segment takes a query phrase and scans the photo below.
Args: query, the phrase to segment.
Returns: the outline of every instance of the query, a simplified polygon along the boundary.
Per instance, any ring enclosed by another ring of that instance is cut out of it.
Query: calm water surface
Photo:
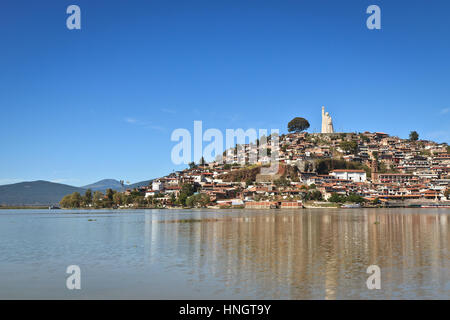
[[[30,298],[35,299],[131,298],[136,299],[408,299],[450,299],[450,209],[305,209],[301,210],[162,210],[118,211],[0,210],[0,299]],[[81,269],[81,290],[66,290],[66,268],[70,265],[79,265]],[[381,290],[368,290],[366,268],[374,264],[381,268]]]

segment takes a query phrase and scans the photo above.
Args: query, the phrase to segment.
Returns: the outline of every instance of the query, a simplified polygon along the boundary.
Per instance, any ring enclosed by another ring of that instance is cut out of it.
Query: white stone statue
[[[322,106],[322,124],[321,133],[334,133],[333,122],[332,124],[332,119],[328,112],[325,112],[325,108],[326,107]]]

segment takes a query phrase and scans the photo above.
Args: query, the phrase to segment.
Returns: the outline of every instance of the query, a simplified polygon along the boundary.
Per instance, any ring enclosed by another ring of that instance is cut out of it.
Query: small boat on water
[[[49,210],[57,209],[61,209],[60,208],[59,206],[51,205],[53,206],[49,206]]]
[[[357,203],[355,204],[344,204],[340,207],[343,208],[360,208],[361,206],[361,205]]]

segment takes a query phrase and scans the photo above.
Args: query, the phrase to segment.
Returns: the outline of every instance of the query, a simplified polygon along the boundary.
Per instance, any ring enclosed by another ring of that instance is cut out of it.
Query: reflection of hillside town
[[[423,214],[423,209],[409,209],[400,213],[394,209],[378,210],[366,209],[362,212],[335,210],[304,210],[302,215],[287,211],[274,215],[269,212],[243,216],[237,211],[224,215],[214,215],[218,221],[200,220],[196,223],[182,223],[183,215],[172,215],[168,222],[152,220],[150,213],[146,220],[145,237],[148,242],[146,249],[153,262],[157,262],[158,252],[169,252],[179,258],[179,267],[191,274],[193,283],[215,279],[235,291],[236,295],[260,298],[291,298],[295,299],[328,298],[395,298],[401,291],[403,297],[408,297],[408,290],[422,297],[445,295],[446,289],[450,285],[448,277],[450,241],[448,221],[449,216],[441,209],[426,209],[428,214]],[[367,278],[366,268],[373,264],[380,266],[382,273],[382,290],[367,290],[365,282]],[[208,213],[204,216],[211,217],[212,213]],[[200,219],[205,213],[199,213]]]

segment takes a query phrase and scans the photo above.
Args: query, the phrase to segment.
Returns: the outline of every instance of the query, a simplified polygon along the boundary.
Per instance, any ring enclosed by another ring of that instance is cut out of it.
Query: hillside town
[[[128,207],[161,207],[166,208],[181,207],[240,208],[285,208],[355,206],[384,206],[449,207],[450,173],[450,148],[447,144],[419,139],[418,133],[412,130],[409,139],[403,139],[380,132],[346,133],[335,133],[330,115],[322,110],[322,133],[312,133],[302,132],[310,125],[305,118],[295,118],[304,121],[298,130],[289,128],[293,132],[277,136],[277,150],[273,150],[272,137],[246,144],[227,150],[223,154],[226,159],[219,157],[216,161],[206,162],[203,158],[197,163],[190,163],[187,169],[173,172],[166,176],[155,179],[147,186],[127,190],[121,193],[110,190],[105,194],[94,194],[95,203],[91,200],[90,206],[99,206]],[[269,174],[265,172],[275,160],[276,171]],[[252,156],[256,161],[248,163]],[[264,148],[264,156],[259,155]]]
[[[173,198],[178,199],[183,185],[188,184],[193,186],[197,194],[204,194],[208,196],[211,204],[222,206],[269,207],[282,205],[295,206],[292,202],[308,200],[308,195],[314,194],[313,190],[321,194],[314,199],[328,201],[335,195],[347,197],[352,194],[358,195],[366,201],[373,202],[383,202],[436,203],[448,201],[450,177],[450,156],[447,145],[440,145],[431,141],[410,141],[378,132],[373,133],[365,132],[359,134],[353,133],[321,134],[293,133],[280,136],[279,171],[273,175],[263,175],[259,173],[265,159],[258,164],[249,166],[239,164],[238,159],[232,164],[221,164],[214,162],[196,165],[192,164],[190,168],[154,180],[151,185],[137,190],[146,197],[156,197],[166,205],[172,205]],[[132,189],[125,192],[131,195]]]

